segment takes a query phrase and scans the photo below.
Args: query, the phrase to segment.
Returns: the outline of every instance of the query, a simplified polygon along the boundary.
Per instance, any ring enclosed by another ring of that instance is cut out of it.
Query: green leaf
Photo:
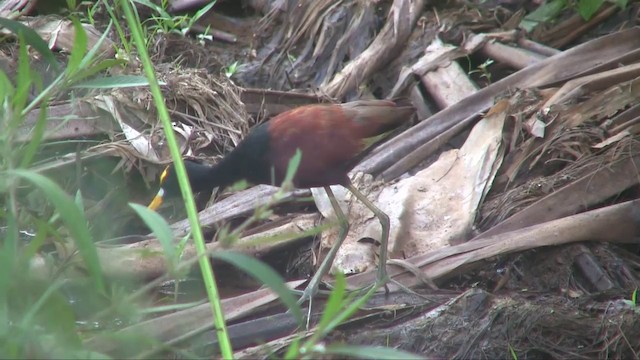
[[[300,339],[301,338],[297,337],[292,340],[292,341],[288,347],[286,354],[284,355],[284,359],[287,360],[291,360],[298,359],[299,357],[300,343]]]
[[[628,0],[613,0],[613,3],[619,7],[623,10],[626,9],[626,8],[628,4]]]
[[[189,27],[190,27],[195,23],[203,16],[215,5],[217,1],[213,0],[215,1],[212,1],[207,5],[198,10],[191,18],[189,22]]]
[[[148,86],[149,84],[148,80],[146,76],[134,75],[117,75],[119,76],[105,77],[97,78],[85,81],[74,85],[73,87],[76,88],[104,89],[111,88],[122,88],[131,87]],[[160,85],[165,85],[164,83],[160,82]]]
[[[135,0],[133,1],[137,3],[145,6],[148,7],[160,15],[161,18],[166,19],[170,19],[173,17],[165,11],[162,7],[150,2],[151,1],[143,0]]]
[[[16,269],[19,235],[15,214],[7,208],[5,215],[7,225],[0,250],[0,318],[7,318],[4,312],[7,310],[5,306],[8,299],[6,297],[9,292],[8,290],[12,282],[12,275]],[[8,196],[6,200],[8,202]]]
[[[42,141],[46,129],[48,109],[48,101],[43,101],[39,109],[38,119],[35,124],[35,125],[31,131],[31,136],[24,149],[20,163],[20,168],[27,168],[31,163],[33,159],[37,153]]]
[[[567,5],[567,0],[553,0],[543,4],[524,18],[520,23],[520,27],[529,32],[533,31],[540,23],[544,23],[552,20],[556,18]]]
[[[6,101],[15,94],[15,89],[12,83],[5,73],[1,68],[0,70],[0,104],[2,104],[2,101]]]
[[[48,178],[32,171],[18,169],[7,171],[8,175],[14,175],[24,179],[40,189],[54,206],[74,239],[79,252],[82,257],[95,286],[99,292],[105,293],[105,285],[99,259],[95,245],[92,240],[92,236],[88,228],[86,219],[81,211],[76,205],[71,197],[67,194],[54,182]]]
[[[36,227],[35,237],[23,248],[22,247],[21,256],[24,262],[27,263],[31,260],[44,244],[48,234],[51,227],[49,223],[38,218],[34,218],[33,221]]]
[[[586,21],[590,20],[593,15],[599,10],[604,3],[604,0],[578,0],[578,11],[582,18]]]
[[[320,320],[317,326],[319,330],[326,329],[329,324],[333,318],[337,315],[344,306],[344,302],[346,287],[346,280],[344,274],[339,272],[336,274],[334,286],[332,290],[326,303],[324,311]]]
[[[546,2],[528,15],[527,14],[526,19],[539,22],[546,22],[552,20],[558,16],[561,12],[567,5],[566,0],[551,0],[553,1]]]
[[[109,2],[102,2],[110,18],[110,25],[112,22],[115,26],[116,32],[118,36],[126,54],[131,54],[131,45],[125,31],[118,20],[119,19],[114,10],[112,6],[110,6]]]
[[[517,354],[515,350],[511,345],[512,344],[508,344],[508,348],[511,356],[513,360],[518,360],[518,358]]]
[[[79,71],[87,50],[87,37],[86,32],[84,28],[80,22],[74,17],[72,17],[72,21],[74,26],[75,32],[73,47],[67,63],[66,72],[69,77],[73,76],[77,71]]]
[[[98,52],[102,50],[102,45],[107,38],[110,33],[112,24],[114,23],[111,19],[107,27],[104,31],[102,35],[90,50],[86,54],[83,58],[80,64],[80,68],[83,69],[91,68],[94,64],[92,64],[94,58]]]
[[[326,348],[325,354],[330,354],[335,355],[346,356],[364,359],[373,359],[390,360],[401,359],[405,360],[421,359],[425,359],[424,357],[408,352],[387,347],[377,346],[363,346],[341,345],[331,345]]]
[[[82,68],[74,77],[74,82],[79,81],[82,79],[85,79],[105,70],[125,63],[125,61],[120,59],[106,59],[95,64],[91,64],[88,66]],[[73,86],[77,88],[83,86],[78,86],[77,84]]]
[[[180,303],[168,305],[159,306],[151,307],[140,310],[140,314],[155,314],[159,313],[172,312],[189,309],[199,305],[205,304],[202,300],[197,302],[185,303]]]
[[[81,191],[78,189],[75,196],[74,201],[76,205],[80,210],[84,217],[85,213],[84,204]]]
[[[29,58],[26,45],[22,33],[18,33],[19,43],[19,47],[18,66],[16,78],[15,94],[13,100],[13,110],[15,114],[19,114],[24,109],[29,98],[29,93],[32,83],[32,74],[30,69]],[[16,116],[10,122],[10,128],[17,128],[24,118]]]
[[[31,326],[37,314],[44,306],[52,295],[54,295],[57,291],[63,284],[63,281],[58,280],[48,286],[40,297],[21,318],[21,326],[26,328]]]
[[[301,161],[302,153],[300,149],[296,149],[296,151],[294,155],[290,160],[288,164],[286,175],[283,184],[290,183],[291,183],[299,167]]]
[[[303,325],[303,318],[302,311],[296,299],[290,290],[285,284],[284,279],[270,267],[256,259],[240,253],[232,251],[223,251],[213,254],[213,257],[231,264],[245,272],[261,282],[275,292],[283,303],[289,308],[296,319],[299,325]]]
[[[43,58],[56,74],[60,71],[60,67],[53,53],[49,48],[47,43],[32,29],[19,22],[5,18],[0,17],[0,26],[8,29],[15,34],[22,33],[26,42],[42,55]]]
[[[163,247],[165,257],[167,258],[169,265],[170,272],[176,271],[177,264],[179,259],[173,239],[173,233],[169,225],[162,216],[147,207],[133,203],[129,203],[129,205],[153,232]]]
[[[352,300],[359,294],[355,292],[350,293],[342,303],[340,308],[345,310],[343,310],[330,319],[329,323],[323,328],[318,327],[317,335],[314,334],[315,340],[312,336],[312,340],[316,341],[320,338],[327,335],[350,317],[361,308],[376,291],[377,287],[371,287],[364,295],[354,301]],[[307,349],[312,348],[308,345],[305,345]]]

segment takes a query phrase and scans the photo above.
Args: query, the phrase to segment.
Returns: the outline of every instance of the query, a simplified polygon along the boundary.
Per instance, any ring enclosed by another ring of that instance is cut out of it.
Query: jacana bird
[[[370,209],[380,221],[382,228],[378,271],[375,286],[381,286],[387,283],[386,262],[390,223],[389,217],[353,186],[347,174],[360,161],[368,148],[381,137],[410,119],[415,110],[407,100],[362,100],[341,104],[324,104],[303,106],[281,113],[269,121],[256,126],[236,147],[214,166],[208,166],[185,160],[186,169],[193,192],[209,191],[216,187],[223,188],[243,179],[252,184],[280,185],[284,179],[289,162],[299,148],[301,152],[300,164],[293,178],[293,186],[301,188],[324,187],[338,219],[340,228],[338,238],[304,291],[301,301],[311,298],[317,291],[322,278],[328,271],[340,246],[346,237],[349,227],[347,218],[342,211],[331,189],[330,185],[342,185],[353,193],[355,197]],[[155,210],[161,205],[164,198],[181,196],[178,181],[171,164],[160,175],[161,188],[148,207]]]

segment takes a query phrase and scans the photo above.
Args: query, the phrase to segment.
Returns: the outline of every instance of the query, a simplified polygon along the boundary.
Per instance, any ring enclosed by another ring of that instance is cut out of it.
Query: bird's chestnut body
[[[300,301],[311,298],[317,291],[322,278],[329,270],[335,256],[348,231],[348,220],[338,204],[330,185],[343,185],[374,213],[381,225],[379,265],[376,285],[385,284],[388,279],[386,269],[387,248],[390,225],[389,217],[364,196],[349,180],[347,174],[365,154],[367,149],[376,139],[410,119],[414,111],[412,105],[386,100],[362,100],[344,104],[303,106],[283,113],[254,128],[237,147],[213,167],[185,161],[186,168],[193,191],[197,192],[230,185],[242,179],[254,184],[280,185],[284,179],[290,162],[297,150],[301,150],[301,159],[293,180],[294,186],[301,188],[324,187],[338,219],[340,229],[338,238],[306,288]],[[173,167],[169,165],[160,176],[161,188],[149,207],[155,209],[160,206],[164,197],[178,196],[180,191]]]
[[[225,187],[243,179],[253,184],[280,185],[284,179],[290,161],[298,148],[302,155],[300,163],[293,179],[294,186],[301,188],[321,187],[340,184],[345,185],[348,181],[347,174],[357,163],[369,144],[366,139],[374,138],[395,128],[410,118],[414,111],[412,105],[400,105],[393,101],[385,100],[361,100],[343,104],[325,104],[302,106],[277,115],[269,121],[255,127],[238,145],[235,149],[224,157],[218,164],[211,166],[189,163],[186,169],[194,192],[209,190],[215,187]],[[173,169],[169,166],[161,178],[164,197],[179,196],[179,190]]]

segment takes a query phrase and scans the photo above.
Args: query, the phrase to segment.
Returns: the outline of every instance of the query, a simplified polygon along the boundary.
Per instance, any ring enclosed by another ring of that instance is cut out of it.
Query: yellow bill
[[[161,188],[148,206],[148,208],[152,210],[156,210],[161,206],[163,202],[164,190]]]

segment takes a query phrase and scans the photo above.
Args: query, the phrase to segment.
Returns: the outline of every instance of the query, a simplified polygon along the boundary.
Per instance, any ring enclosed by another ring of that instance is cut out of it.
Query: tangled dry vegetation
[[[221,15],[236,5],[217,6],[199,25],[215,28],[215,40],[202,45],[192,38],[157,34],[153,48],[155,65],[184,155],[212,162],[233,148],[254,124],[293,107],[317,102],[407,96],[417,108],[417,121],[372,152],[353,172],[354,182],[392,218],[391,253],[396,262],[388,268],[395,280],[418,291],[421,296],[407,295],[391,285],[392,294],[376,296],[356,318],[345,324],[332,340],[360,344],[391,345],[431,357],[468,358],[590,358],[638,358],[640,342],[639,308],[628,300],[640,285],[638,170],[640,104],[640,30],[637,26],[638,3],[631,3],[623,10],[608,2],[587,22],[569,10],[555,21],[521,31],[530,20],[521,6],[494,2],[431,4],[421,0],[367,1],[249,1],[241,16]],[[146,232],[131,213],[121,211],[128,201],[146,203],[153,194],[156,176],[170,158],[146,87],[79,93],[50,105],[46,139],[52,144],[41,152],[36,168],[65,185],[70,194],[82,188],[89,218],[99,239],[127,236],[98,246],[106,274],[155,278],[166,271],[158,242]],[[323,231],[318,252],[295,253],[311,246],[308,238],[266,244],[254,240],[311,231],[325,217],[331,216],[322,192],[298,190],[287,194],[270,220],[250,227],[234,246],[287,268],[289,278],[307,274],[309,264],[318,263],[335,238],[333,230]],[[294,323],[270,304],[274,298],[262,289],[225,300],[230,322],[238,356],[255,357],[286,345]],[[336,260],[335,271],[358,273],[347,280],[354,287],[370,282],[377,245],[363,241],[376,225],[370,214],[346,198],[352,223],[350,237]],[[275,189],[261,186],[202,199],[200,221],[211,240],[223,222],[232,226],[247,218],[255,207],[268,202]],[[194,329],[207,329],[207,306],[199,306],[122,329],[122,334],[143,332],[167,343]],[[61,17],[35,18],[19,18],[37,31],[62,54],[70,50],[63,39],[74,35]],[[16,44],[4,43],[0,49],[0,62],[11,73]],[[88,342],[103,352],[118,353],[115,344],[103,339]],[[184,220],[171,224],[176,239],[189,232],[188,223]],[[207,332],[190,341],[210,350],[212,335]],[[130,74],[141,72],[134,58],[125,67],[110,70]],[[223,71],[236,60],[240,64],[228,80]],[[30,140],[27,122],[21,142]],[[185,259],[196,253],[187,245]],[[223,246],[211,241],[209,251]],[[88,140],[76,146],[68,140]],[[32,124],[39,114],[29,114]]]

